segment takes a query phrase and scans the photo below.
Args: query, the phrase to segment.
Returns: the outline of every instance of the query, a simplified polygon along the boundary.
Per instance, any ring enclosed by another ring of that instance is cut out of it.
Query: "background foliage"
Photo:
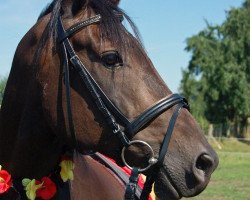
[[[181,91],[183,95],[187,97],[193,106],[192,111],[193,114],[204,128],[208,128],[208,124],[221,124],[223,135],[228,135],[232,134],[239,137],[243,136],[249,115],[250,117],[250,0],[246,0],[240,8],[233,8],[227,12],[226,20],[220,25],[212,25],[206,22],[207,27],[196,35],[187,39],[187,43],[186,50],[191,53],[191,59],[188,68],[183,71],[183,77],[181,83]]]
[[[7,77],[3,77],[1,78],[0,76],[0,106],[2,101],[4,90],[6,85],[7,79]]]

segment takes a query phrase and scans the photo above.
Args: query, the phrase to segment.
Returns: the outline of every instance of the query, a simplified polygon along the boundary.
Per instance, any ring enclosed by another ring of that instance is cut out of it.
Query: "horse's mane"
[[[55,5],[56,0],[53,0],[51,3],[47,4],[47,6],[43,9],[38,18],[38,21],[40,19],[51,12],[53,9]]]
[[[129,16],[121,9],[117,6],[110,2],[110,0],[87,0],[85,6],[90,7],[94,9],[96,13],[100,14],[102,18],[100,26],[101,35],[103,39],[109,39],[113,42],[119,44],[124,44],[122,45],[125,49],[127,47],[129,42],[125,39],[127,38],[119,19],[115,13],[119,13],[123,15],[131,27],[134,35],[138,41],[141,46],[143,46],[141,41],[139,32],[136,26]],[[63,0],[54,0],[44,8],[39,17],[38,20],[50,13],[50,20],[45,31],[44,36],[41,40],[41,46],[44,46],[47,38],[52,37],[54,41],[56,41],[57,35],[57,24],[58,18],[61,13],[61,7]],[[74,4],[72,9],[77,9],[78,4]]]

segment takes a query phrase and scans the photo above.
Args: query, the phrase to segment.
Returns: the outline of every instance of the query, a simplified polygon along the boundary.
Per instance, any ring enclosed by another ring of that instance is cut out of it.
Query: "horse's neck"
[[[74,181],[71,182],[71,195],[72,199],[77,200],[83,200],[81,199],[90,200],[104,200],[102,199],[116,200],[123,199],[124,191],[124,187],[122,184],[112,172],[103,165],[95,160],[88,156],[77,155],[74,158],[75,167],[74,172]]]
[[[36,77],[36,73],[33,73],[34,67],[31,63],[33,63],[33,59],[35,50],[37,46],[40,36],[37,32],[37,26],[34,26],[23,38],[19,44],[15,53],[10,74],[8,80],[5,91],[1,109],[0,124],[0,164],[1,164],[8,168],[12,155],[18,135],[20,134],[19,130],[24,113],[26,113],[25,109],[30,103],[35,95],[32,89],[34,85],[33,81]],[[43,22],[39,26],[42,30],[47,24]]]
[[[11,139],[15,137],[14,135],[16,135],[12,132],[14,124],[13,125],[13,126],[8,127],[7,122],[8,124],[8,122],[3,114],[3,109],[0,109],[0,165],[2,165],[4,167],[8,167],[11,156],[10,156],[12,152],[13,148],[14,141]],[[10,123],[11,125],[11,122]]]
[[[5,163],[1,163],[6,159],[3,159],[4,153],[2,148],[1,147],[2,147],[3,139],[4,139],[2,127],[2,120],[1,109],[0,107],[0,165],[3,165]]]
[[[60,156],[61,152],[60,140],[51,129],[44,117],[44,113],[39,101],[37,98],[33,98],[26,107],[19,125],[18,133],[13,150],[13,154],[9,156],[11,156],[11,165],[10,169],[12,173],[15,178],[25,177],[30,178],[39,178],[51,172],[51,169],[56,166]]]

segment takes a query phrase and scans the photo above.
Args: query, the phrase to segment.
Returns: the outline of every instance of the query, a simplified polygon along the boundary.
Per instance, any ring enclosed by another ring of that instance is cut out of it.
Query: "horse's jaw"
[[[165,173],[161,170],[158,174],[155,183],[154,187],[154,191],[157,197],[161,200],[178,200],[182,198],[182,196],[172,182],[171,184],[170,178],[169,178],[167,173]]]

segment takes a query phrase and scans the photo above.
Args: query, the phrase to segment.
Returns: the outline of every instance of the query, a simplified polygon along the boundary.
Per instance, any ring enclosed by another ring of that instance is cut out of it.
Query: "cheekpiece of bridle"
[[[131,200],[135,199],[135,190],[137,186],[138,178],[138,173],[144,172],[150,168],[155,167],[152,174],[148,176],[140,199],[148,199],[148,196],[151,191],[152,185],[154,181],[154,175],[158,169],[162,166],[164,160],[177,118],[182,108],[188,108],[188,104],[185,98],[184,98],[178,94],[172,94],[171,96],[165,97],[143,112],[135,119],[131,121],[117,108],[99,86],[75,52],[70,42],[69,38],[74,34],[84,28],[92,24],[101,23],[101,15],[96,15],[76,24],[66,30],[65,30],[60,16],[58,20],[58,42],[60,42],[62,49],[63,62],[64,70],[68,119],[69,127],[75,149],[78,149],[76,136],[75,132],[71,107],[70,88],[70,71],[69,66],[71,65],[87,88],[94,102],[98,109],[102,114],[107,124],[110,128],[115,136],[119,138],[123,146],[121,157],[125,165],[132,170],[130,181],[126,188],[125,197],[126,200]],[[156,157],[152,148],[149,144],[144,141],[138,140],[129,140],[136,134],[145,127],[151,121],[172,107],[176,106],[175,110],[171,118],[163,141],[160,150],[158,157]],[[126,149],[133,145],[141,145],[148,149],[151,154],[148,164],[145,168],[139,168],[131,166],[126,162],[125,155]],[[122,16],[118,14],[118,16],[122,21]]]

